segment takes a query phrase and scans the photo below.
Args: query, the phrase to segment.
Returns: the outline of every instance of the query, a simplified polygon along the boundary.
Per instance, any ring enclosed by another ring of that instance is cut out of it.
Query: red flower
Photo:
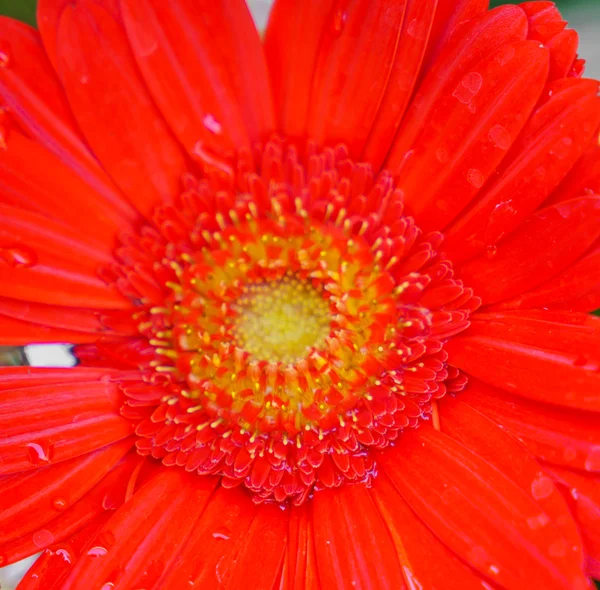
[[[575,31],[568,30],[551,1],[488,10],[485,0],[277,0],[262,47],[243,0],[39,0],[39,33],[7,18],[0,21],[0,94],[4,107],[0,161],[0,343],[69,342],[81,362],[75,369],[4,368],[0,374],[0,559],[5,565],[47,548],[21,584],[20,589],[171,589],[196,588],[585,589],[600,572],[600,321],[586,313],[600,306],[600,210],[597,132],[600,121],[598,82],[582,78]]]

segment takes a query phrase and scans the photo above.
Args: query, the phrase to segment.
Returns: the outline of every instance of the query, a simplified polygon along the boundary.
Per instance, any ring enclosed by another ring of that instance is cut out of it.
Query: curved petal
[[[158,0],[122,0],[121,5],[125,25],[134,54],[148,88],[174,132],[189,153],[201,157],[207,153],[228,160],[240,149],[249,149],[252,142],[266,139],[274,127],[269,86],[259,38],[249,19],[244,1],[217,2],[184,0],[179,2],[162,2]]]
[[[473,314],[470,329],[448,342],[445,348],[449,355],[449,363],[485,382],[521,396],[548,403],[600,412],[600,319],[584,314],[542,311],[538,312],[517,312]]]
[[[282,573],[282,590],[320,590],[322,587],[319,582],[317,569],[312,520],[309,504],[305,504],[290,509],[290,515],[287,550],[286,557]]]
[[[4,565],[10,564],[30,556],[48,547],[67,540],[91,522],[108,515],[125,501],[126,490],[133,471],[143,459],[136,452],[130,452],[109,472],[79,499],[73,497],[74,490],[70,486],[66,491],[69,496],[61,495],[52,500],[52,519],[42,524],[43,528],[36,528],[36,523],[26,519],[24,524],[28,529],[22,531],[20,536],[0,545],[0,554],[5,558]]]
[[[77,562],[63,586],[63,590],[98,588],[110,582],[114,588],[122,590],[139,587],[154,587],[164,572],[172,567],[181,548],[192,531],[217,482],[215,478],[191,476],[181,469],[163,469],[135,493],[132,498],[117,510],[92,542],[92,546]]]
[[[124,309],[132,306],[113,286],[109,286],[96,276],[98,268],[112,261],[111,247],[104,244],[99,244],[93,239],[39,214],[0,204],[0,290],[4,296],[48,304],[105,309]]]
[[[379,462],[395,486],[419,517],[446,545],[471,566],[504,588],[518,590],[530,587],[583,589],[589,587],[576,554],[571,552],[568,543],[555,523],[549,522],[543,527],[532,527],[530,523],[538,521],[545,514],[535,500],[506,476],[475,453],[450,437],[422,424],[417,430],[403,433],[401,445],[382,454]]]
[[[333,0],[276,0],[271,11],[264,41],[264,48],[272,84],[278,130],[286,137],[294,140],[305,139],[308,120],[312,84],[322,33],[327,23],[330,22]]]
[[[73,330],[47,326],[25,321],[4,315],[0,313],[0,346],[24,346],[29,344],[46,343],[84,343],[94,341],[99,337],[89,333]]]
[[[342,143],[346,145],[352,157],[358,157],[361,153],[374,121],[392,69],[404,14],[405,1],[383,0],[376,2],[369,0],[344,1],[337,4],[323,30],[312,85],[308,126],[308,136],[322,146]],[[368,71],[369,81],[365,84],[364,75]]]
[[[91,0],[80,0],[74,5],[67,5],[60,16],[57,38],[58,71],[77,121],[93,151],[104,167],[138,210],[147,216],[158,203],[172,200],[181,190],[181,176],[186,169],[181,151],[148,94],[140,78],[124,32],[108,11]]]
[[[415,514],[393,485],[386,474],[382,472],[377,475],[370,492],[389,530],[400,561],[407,588],[411,590],[446,588],[449,580],[460,590],[482,590],[486,588],[485,578],[466,565],[443,544],[424,524]]]
[[[524,444],[534,456],[550,463],[588,471],[600,471],[600,417],[596,414],[555,407],[518,398],[474,380],[470,380],[468,388],[461,393],[461,399],[486,416]]]
[[[571,516],[567,505],[545,471],[521,443],[505,432],[491,420],[462,401],[461,396],[454,398],[447,397],[439,401],[439,420],[442,431],[472,450],[519,486],[536,501],[545,515],[529,523],[532,528],[537,526],[541,528],[546,526],[549,518],[560,528],[567,542],[574,559],[578,559],[580,566],[583,567],[583,552],[582,541],[575,522]]]
[[[472,66],[454,86],[445,88],[436,102],[418,138],[410,147],[411,153],[407,160],[405,154],[399,154],[395,145],[387,164],[398,179],[397,188],[405,193],[407,207],[415,216],[424,231],[441,229],[450,223],[472,199],[501,162],[515,137],[519,134],[541,94],[546,81],[548,57],[546,49],[531,40],[503,46]],[[501,128],[507,141],[498,141],[493,132]]]
[[[444,247],[448,256],[456,265],[493,246],[501,239],[519,226],[548,196],[574,165],[591,139],[600,122],[600,100],[597,96],[599,83],[591,80],[569,79],[550,85],[544,102],[534,113],[498,170],[498,177],[483,192],[477,200],[445,233]],[[502,127],[491,130],[497,142],[510,143],[510,138]]]
[[[0,400],[0,473],[6,474],[35,469],[41,466],[64,461],[90,452],[125,438],[132,434],[135,425],[119,415],[119,408],[122,403],[122,395],[116,382],[101,379],[97,381],[62,383],[29,386],[25,385],[16,389],[2,387],[2,396]]]
[[[132,447],[134,441],[129,439],[59,464],[41,468],[24,474],[18,474],[0,477],[0,543],[9,542],[28,532],[36,529],[53,519],[57,513],[56,505],[62,502],[74,503],[105,476],[110,470]]]
[[[357,587],[365,589],[398,590],[406,588],[395,548],[389,533],[377,508],[367,489],[361,485],[350,485],[342,489],[327,489],[316,492],[312,502],[313,530],[319,578],[322,588],[344,588]]]
[[[600,167],[598,163],[600,160],[600,146],[596,135],[581,157],[561,184],[548,199],[547,204],[551,204],[572,199],[583,195],[600,194]]]
[[[515,6],[504,6],[493,10],[475,19],[465,27],[462,34],[451,41],[432,66],[415,94],[387,161],[387,166],[395,170],[402,162],[404,157],[420,134],[423,128],[423,121],[428,121],[433,112],[435,105],[440,102],[445,95],[451,95],[467,72],[471,72],[484,56],[497,52],[501,48],[526,39],[527,33],[527,20],[522,10]]]
[[[481,297],[485,306],[523,294],[535,288],[569,267],[600,237],[600,197],[583,197],[556,204],[538,211],[509,236],[484,254],[478,256],[458,268],[457,275]]]
[[[271,505],[255,506],[245,490],[219,488],[205,509],[180,556],[176,568],[168,572],[155,590],[178,590],[186,585],[201,588],[224,588],[231,590],[244,587],[250,579],[257,588],[275,588],[280,573],[285,549],[288,518],[286,513]]]
[[[76,126],[64,93],[43,50],[38,32],[25,24],[0,16],[0,37],[3,43],[3,50],[8,57],[8,63],[0,69],[0,100],[10,113],[10,117],[17,121],[21,128],[65,164],[69,166],[87,187],[87,193],[91,189],[97,193],[97,198],[114,209],[113,215],[130,220],[135,219],[135,213],[126,200],[115,188],[111,181],[87,148]]]
[[[116,372],[112,369],[102,369],[75,367],[71,368],[47,368],[23,366],[16,366],[14,367],[0,367],[0,391],[11,389],[27,388],[33,386],[76,382],[77,383],[83,383],[92,382],[102,378],[109,380]]]
[[[382,100],[360,159],[371,163],[375,170],[381,168],[403,119],[419,77],[433,22],[438,4],[437,0],[406,0],[406,7],[395,56]]]

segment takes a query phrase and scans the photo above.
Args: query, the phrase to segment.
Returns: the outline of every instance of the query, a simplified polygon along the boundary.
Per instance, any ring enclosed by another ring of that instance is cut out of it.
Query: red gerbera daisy
[[[18,588],[47,590],[401,588],[585,589],[600,572],[600,320],[586,314],[600,305],[599,97],[597,81],[583,79],[576,38],[550,1],[489,9],[486,0],[277,0],[262,45],[243,0],[39,0],[37,31],[7,18],[0,21],[0,96],[4,106],[0,160],[0,343],[65,342],[74,344],[79,366],[69,369],[4,368],[0,374],[0,562],[7,564],[46,549]]]

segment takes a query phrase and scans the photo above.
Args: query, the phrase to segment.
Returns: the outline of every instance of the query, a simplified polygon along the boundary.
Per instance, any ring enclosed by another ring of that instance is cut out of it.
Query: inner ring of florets
[[[154,358],[144,366],[147,392],[126,388],[132,405],[155,404],[151,414],[138,425],[138,451],[193,472],[222,475],[224,485],[245,484],[258,500],[303,502],[316,489],[369,480],[377,470],[374,451],[387,447],[406,427],[414,427],[433,413],[436,399],[463,386],[464,380],[447,364],[442,342],[468,325],[468,313],[478,302],[452,275],[451,264],[438,253],[440,235],[422,236],[412,219],[403,215],[402,196],[384,173],[374,182],[366,166],[352,164],[341,151],[313,155],[303,170],[293,149],[285,153],[270,144],[256,170],[242,173],[233,187],[215,189],[210,178],[197,182],[180,198],[180,207],[158,213],[162,226],[159,264],[153,252],[152,272],[162,284],[163,295],[136,313],[140,331],[154,350]]]

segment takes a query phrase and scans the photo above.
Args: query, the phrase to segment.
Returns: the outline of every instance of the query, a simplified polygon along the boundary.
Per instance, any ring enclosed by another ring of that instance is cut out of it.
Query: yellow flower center
[[[311,348],[318,349],[324,346],[329,333],[331,320],[327,302],[313,286],[294,277],[287,276],[278,281],[272,281],[246,286],[242,297],[237,300],[236,310],[238,314],[235,323],[234,332],[239,345],[258,360],[291,364],[305,357]]]

